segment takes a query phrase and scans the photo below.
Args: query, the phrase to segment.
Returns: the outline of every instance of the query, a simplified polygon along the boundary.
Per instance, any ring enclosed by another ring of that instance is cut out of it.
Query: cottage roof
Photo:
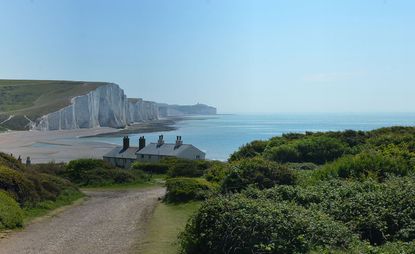
[[[103,156],[106,157],[119,158],[136,159],[136,152],[140,149],[137,147],[130,147],[124,150],[122,146],[117,146],[112,150]]]
[[[137,155],[150,155],[171,156],[177,156],[184,155],[189,152],[193,150],[198,152],[203,153],[202,151],[192,145],[188,144],[183,144],[179,146],[176,146],[176,144],[165,143],[160,146],[159,147],[157,143],[150,143],[142,149],[136,152]]]

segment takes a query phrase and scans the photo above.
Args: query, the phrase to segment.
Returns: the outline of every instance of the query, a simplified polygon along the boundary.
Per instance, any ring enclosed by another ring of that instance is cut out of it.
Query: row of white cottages
[[[128,136],[123,137],[123,146],[118,146],[103,156],[103,159],[114,166],[124,168],[130,168],[131,164],[136,161],[147,162],[157,162],[166,157],[174,157],[192,160],[205,160],[205,153],[191,144],[183,144],[181,136],[177,136],[175,143],[165,143],[163,139],[163,135],[160,135],[157,142],[146,145],[146,141],[144,136],[139,138],[139,147],[130,146],[130,140]]]

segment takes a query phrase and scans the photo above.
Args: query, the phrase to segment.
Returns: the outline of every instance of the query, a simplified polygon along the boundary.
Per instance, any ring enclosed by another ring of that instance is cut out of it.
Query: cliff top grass
[[[0,80],[0,124],[0,128],[17,129],[27,129],[27,124],[29,121],[26,117],[33,121],[41,116],[58,110],[70,104],[71,98],[81,95],[87,94],[89,92],[106,83],[101,82],[68,81],[46,80]],[[10,120],[6,121],[10,116],[14,116]]]

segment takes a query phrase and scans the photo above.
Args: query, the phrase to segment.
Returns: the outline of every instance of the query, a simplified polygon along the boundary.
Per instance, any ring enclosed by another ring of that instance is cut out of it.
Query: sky
[[[180,104],[204,103],[218,107],[218,113],[336,112],[415,112],[415,0],[251,0],[79,0],[0,0],[0,79],[42,79],[104,81],[118,83],[129,97],[138,97],[153,101]]]

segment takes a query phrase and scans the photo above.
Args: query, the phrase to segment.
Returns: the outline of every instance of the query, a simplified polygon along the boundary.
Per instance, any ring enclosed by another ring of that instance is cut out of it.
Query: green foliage
[[[12,156],[1,152],[0,152],[0,165],[6,166],[7,167],[11,169],[22,171],[24,170],[25,166]]]
[[[190,160],[175,158],[171,158],[163,160],[164,163],[168,163],[170,167],[167,173],[168,177],[199,177],[203,175],[205,171],[209,168],[211,163],[209,161],[201,160]]]
[[[106,169],[111,168],[110,163],[109,165],[106,161],[98,159],[76,159],[78,160],[73,160],[68,163],[67,168],[69,170],[78,171],[87,170],[85,171],[90,170],[98,168],[101,168]]]
[[[292,145],[284,144],[284,145],[273,147],[271,147],[265,151],[264,156],[269,160],[283,163],[290,162],[296,162],[301,161],[301,157],[300,153],[296,147]]]
[[[231,165],[232,170],[230,174],[225,177],[221,187],[223,192],[237,192],[252,185],[261,189],[270,188],[278,184],[295,184],[295,174],[285,166],[277,163],[258,158],[253,159],[246,159],[236,162]]]
[[[332,163],[326,165],[320,170],[315,172],[315,177],[322,179],[330,177],[352,178],[357,179],[373,178],[382,180],[388,175],[405,176],[414,171],[414,163],[413,156],[408,154],[401,154],[393,149],[389,150],[380,151],[372,150],[368,150],[356,155],[343,157]]]
[[[206,198],[209,193],[209,191],[213,191],[215,189],[215,185],[209,182],[204,179],[198,178],[188,178],[181,177],[177,178],[173,178],[167,179],[166,183],[167,191],[165,199],[169,202],[183,202],[191,200],[201,200]]]
[[[235,161],[239,160],[243,158],[251,158],[256,157],[256,156],[261,154],[265,149],[268,143],[267,141],[256,140],[243,146],[239,148],[239,150],[235,152],[230,156],[229,161]]]
[[[253,199],[262,198],[269,199],[276,203],[285,202],[294,202],[306,208],[312,207],[321,211],[340,221],[355,233],[359,235],[362,240],[367,240],[374,244],[382,244],[388,241],[410,241],[415,240],[415,178],[411,177],[395,177],[380,183],[372,180],[368,180],[363,182],[357,181],[342,181],[338,180],[322,181],[316,185],[306,186],[280,186],[264,191],[258,191],[251,189],[247,190],[244,194]]]
[[[92,159],[77,159],[79,160],[74,160],[68,163],[66,171],[62,172],[61,175],[73,182],[81,186],[95,186],[116,184],[125,183],[131,183],[135,181],[142,180],[140,176],[137,175],[130,171],[124,169],[112,168],[109,164],[102,160]]]
[[[35,202],[40,200],[39,194],[35,188],[35,184],[25,177],[23,173],[9,168],[5,166],[0,165],[0,189],[6,191],[22,205]]]
[[[221,196],[207,200],[192,219],[188,223],[185,230],[180,236],[183,253],[259,253],[305,253],[319,246],[328,246],[334,248],[347,248],[354,239],[353,234],[344,226],[318,210],[307,209],[292,203],[274,203],[266,199],[250,199],[238,194],[231,196]]]
[[[169,169],[169,164],[165,162],[161,161],[162,162],[150,163],[140,162],[136,162],[132,164],[132,168],[135,169],[141,170],[147,173],[156,174],[166,174]]]
[[[23,223],[23,212],[16,201],[5,192],[4,191],[0,191],[0,230],[3,229],[10,229],[18,227],[21,227]]]
[[[217,163],[213,163],[211,167],[207,169],[204,176],[208,181],[213,182],[219,183],[223,181],[224,179],[231,171],[230,167],[227,164],[219,162],[215,162]]]

